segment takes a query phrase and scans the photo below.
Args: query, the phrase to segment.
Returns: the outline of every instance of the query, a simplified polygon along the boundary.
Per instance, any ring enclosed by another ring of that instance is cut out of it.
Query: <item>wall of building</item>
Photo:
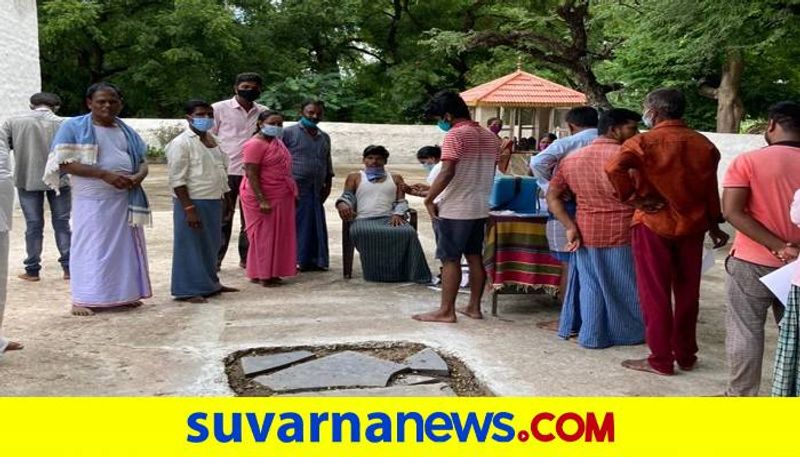
[[[363,150],[368,146],[372,144],[385,146],[390,152],[390,163],[416,163],[416,151],[423,146],[441,144],[445,134],[437,126],[429,125],[397,125],[375,124],[337,123],[322,122],[319,127],[331,136],[333,161],[337,164],[347,164],[360,163]],[[185,126],[186,122],[182,120],[142,119],[126,119],[125,121],[137,130],[148,143],[159,146],[159,130],[164,131],[171,129],[175,126]],[[284,127],[291,126],[294,122],[285,122]]]
[[[378,144],[386,146],[391,154],[389,163],[406,164],[416,163],[415,152],[424,145],[441,144],[444,134],[436,126],[426,125],[396,125],[374,124],[332,123],[325,122],[320,125],[331,137],[334,164],[351,164],[360,163],[363,149],[370,144]],[[722,174],[734,157],[744,152],[760,148],[766,144],[762,135],[703,133],[714,143],[721,152],[720,180]],[[157,130],[185,125],[185,121],[179,120],[145,119],[127,119],[126,121],[139,131],[148,142],[158,146]],[[286,126],[292,124],[287,122]]]
[[[32,94],[40,91],[41,81],[39,62],[38,30],[36,4],[36,0],[0,0],[0,66],[0,118],[29,110],[29,99]]]

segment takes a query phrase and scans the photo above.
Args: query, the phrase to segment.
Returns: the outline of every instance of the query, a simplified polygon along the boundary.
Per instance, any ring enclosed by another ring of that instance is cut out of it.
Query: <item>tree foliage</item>
[[[89,84],[105,79],[119,84],[125,92],[126,115],[144,117],[175,117],[186,99],[198,96],[212,101],[230,97],[236,73],[256,70],[265,77],[264,103],[293,117],[301,100],[315,97],[326,100],[329,120],[390,123],[418,122],[428,96],[443,88],[461,90],[511,72],[520,64],[527,70],[585,92],[593,104],[606,107],[615,104],[639,108],[645,92],[666,85],[684,88],[690,101],[689,119],[694,127],[713,128],[717,114],[717,99],[722,103],[725,63],[731,49],[741,54],[743,63],[736,100],[747,116],[758,117],[772,101],[800,96],[797,44],[800,0],[669,0],[131,0],[39,0],[40,42],[44,87],[63,96],[67,114],[83,111],[83,92]]]
[[[717,101],[719,97],[728,59],[739,58],[743,67],[735,98],[728,103],[739,103],[744,114],[754,117],[762,116],[769,104],[782,99],[798,99],[800,95],[800,81],[797,66],[788,63],[800,57],[798,48],[800,1],[781,2],[766,0],[697,1],[693,0],[657,0],[637,3],[632,6],[609,3],[601,14],[609,34],[627,37],[616,50],[615,59],[598,68],[606,78],[620,82],[624,89],[611,96],[613,102],[638,109],[646,92],[657,86],[671,86],[683,89],[690,103],[689,120],[699,128],[715,130],[718,111]]]

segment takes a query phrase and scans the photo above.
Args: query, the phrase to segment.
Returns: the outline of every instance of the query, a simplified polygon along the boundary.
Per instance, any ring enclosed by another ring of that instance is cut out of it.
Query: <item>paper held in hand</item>
[[[792,280],[795,271],[798,266],[798,261],[795,261],[770,273],[760,278],[760,280],[780,301],[784,307],[787,305],[788,299],[790,292]]]

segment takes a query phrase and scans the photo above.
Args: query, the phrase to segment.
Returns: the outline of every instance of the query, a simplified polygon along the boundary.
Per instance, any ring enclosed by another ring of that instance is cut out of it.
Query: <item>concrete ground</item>
[[[360,279],[360,266],[356,260],[354,280],[344,281],[341,275],[341,224],[331,201],[327,205],[330,236],[331,271],[303,274],[279,289],[266,289],[248,282],[239,267],[235,248],[230,250],[220,275],[224,283],[243,290],[199,305],[173,301],[169,295],[172,225],[169,194],[164,165],[154,166],[145,184],[154,207],[154,226],[146,232],[154,297],[139,309],[123,312],[104,312],[84,319],[69,315],[69,284],[61,279],[49,224],[45,237],[44,267],[40,283],[18,281],[24,255],[24,222],[17,209],[11,240],[9,291],[3,334],[25,343],[25,350],[0,358],[0,396],[115,396],[162,395],[179,396],[232,395],[223,371],[222,359],[232,351],[252,347],[388,341],[420,342],[462,358],[491,391],[504,396],[697,396],[721,394],[725,384],[723,253],[718,253],[717,265],[703,280],[699,328],[700,360],[696,371],[665,377],[630,371],[619,366],[623,359],[646,356],[646,346],[587,350],[536,327],[534,323],[558,317],[558,308],[548,296],[500,296],[500,317],[488,317],[489,299],[484,300],[485,321],[462,319],[455,325],[418,323],[409,316],[438,306],[439,293],[419,285],[367,283]],[[419,199],[411,198],[411,205],[420,210],[420,235],[431,265],[435,268],[433,234]],[[774,324],[768,326],[762,394],[769,384],[776,332]],[[423,180],[420,167],[400,166],[408,181]],[[340,169],[334,194],[339,194],[345,173],[356,166]]]

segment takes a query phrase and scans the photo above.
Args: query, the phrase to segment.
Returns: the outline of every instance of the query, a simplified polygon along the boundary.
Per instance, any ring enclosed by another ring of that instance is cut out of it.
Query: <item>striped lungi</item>
[[[351,224],[350,235],[359,253],[365,281],[382,282],[406,282],[427,283],[431,282],[431,273],[416,232],[409,224],[390,226],[390,217],[369,218],[357,219]]]
[[[589,348],[602,348],[618,345],[631,345],[643,343],[645,332],[642,314],[638,299],[631,246],[623,246],[598,248],[584,247],[576,251],[573,260],[574,265],[570,272],[570,283],[562,312],[559,335],[563,337],[570,336],[562,330],[578,330],[578,342],[583,346]]]
[[[800,334],[800,314],[798,308],[800,304],[800,286],[792,285],[788,301],[780,325],[773,374],[772,396],[789,397],[795,397],[800,396],[800,361],[798,355],[798,350]]]

